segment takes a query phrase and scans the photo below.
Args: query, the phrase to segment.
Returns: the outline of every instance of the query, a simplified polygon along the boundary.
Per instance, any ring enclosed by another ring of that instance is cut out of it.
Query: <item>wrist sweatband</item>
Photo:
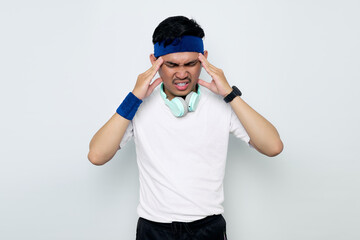
[[[130,92],[123,101],[118,108],[116,112],[123,117],[129,120],[132,120],[138,108],[142,102],[142,100],[137,98],[132,92]]]
[[[194,36],[193,36],[186,35],[179,38],[177,38],[171,43],[165,47],[165,45],[164,47],[165,41],[155,43],[154,46],[154,56],[157,58],[164,55],[177,52],[198,52],[204,54],[204,49],[203,42],[202,38]]]

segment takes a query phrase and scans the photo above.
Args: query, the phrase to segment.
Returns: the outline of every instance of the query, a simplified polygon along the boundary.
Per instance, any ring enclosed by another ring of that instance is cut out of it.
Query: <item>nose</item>
[[[188,77],[188,72],[184,66],[179,66],[175,75],[177,77],[175,78],[184,79]]]

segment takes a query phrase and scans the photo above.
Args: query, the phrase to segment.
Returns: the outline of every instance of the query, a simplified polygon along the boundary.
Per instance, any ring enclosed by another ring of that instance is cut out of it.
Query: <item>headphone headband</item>
[[[175,97],[171,100],[167,99],[167,95],[164,91],[164,85],[165,84],[161,83],[160,88],[160,93],[165,103],[170,109],[174,116],[179,117],[186,116],[187,112],[191,112],[196,110],[200,97],[201,94],[199,85],[197,85],[197,92],[191,92],[186,96],[185,100],[181,97]]]

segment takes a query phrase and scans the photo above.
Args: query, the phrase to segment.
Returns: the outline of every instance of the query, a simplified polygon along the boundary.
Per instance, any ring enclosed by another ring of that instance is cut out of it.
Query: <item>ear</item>
[[[209,51],[205,50],[203,55],[204,55],[205,58],[209,57],[208,56],[208,52]]]
[[[154,55],[155,54],[150,54],[150,61],[152,65],[154,64],[157,59]]]

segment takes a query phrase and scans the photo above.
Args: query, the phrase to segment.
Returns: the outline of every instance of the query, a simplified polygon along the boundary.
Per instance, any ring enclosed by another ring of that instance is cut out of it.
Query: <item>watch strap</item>
[[[228,95],[224,97],[224,101],[227,103],[231,102],[236,96],[240,96],[242,95],[241,91],[235,86],[232,86],[233,91],[228,94]]]

